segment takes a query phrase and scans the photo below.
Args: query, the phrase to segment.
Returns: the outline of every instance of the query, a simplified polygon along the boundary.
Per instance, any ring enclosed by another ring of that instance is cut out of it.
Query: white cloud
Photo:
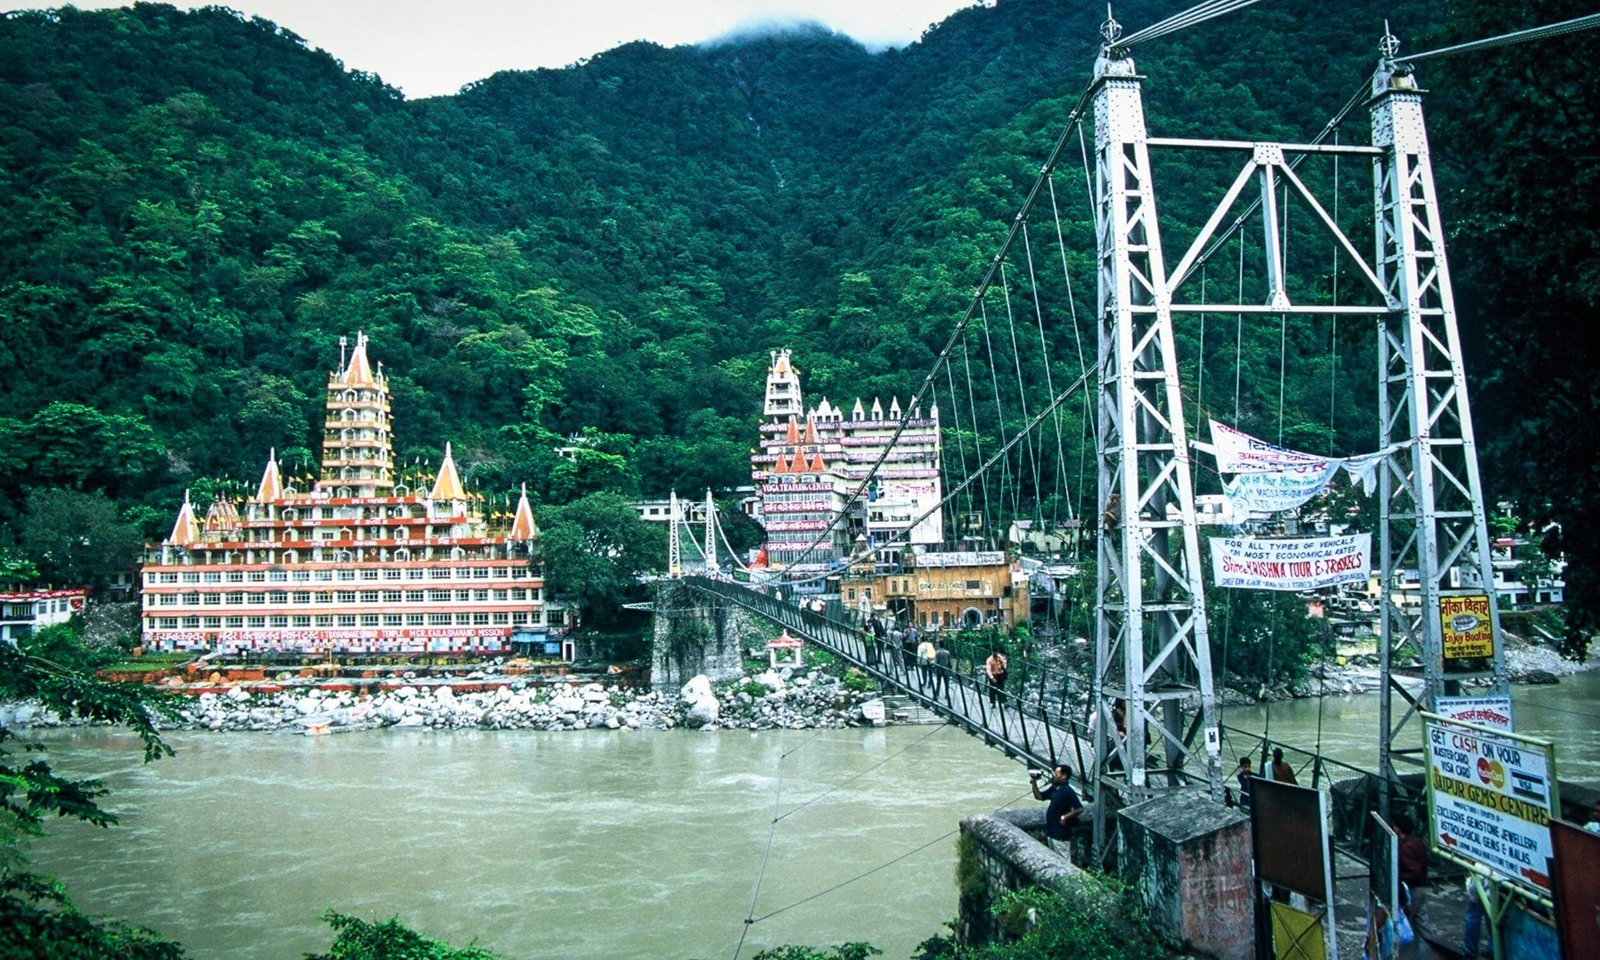
[[[905,45],[958,8],[973,5],[971,0],[459,0],[449,3],[432,0],[253,0],[226,4],[245,13],[273,21],[340,59],[349,68],[375,73],[413,98],[450,93],[500,70],[563,66],[624,43],[644,39],[668,46],[698,43],[755,23],[770,21],[816,21],[874,48]],[[120,0],[78,0],[80,10],[124,6]],[[181,1],[176,5],[191,8],[207,4]]]

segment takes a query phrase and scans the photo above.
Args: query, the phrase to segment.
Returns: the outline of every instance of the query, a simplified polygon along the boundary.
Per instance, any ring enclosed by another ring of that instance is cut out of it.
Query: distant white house
[[[13,646],[21,639],[41,628],[66,622],[74,615],[83,612],[89,591],[84,588],[0,592],[0,641]]]

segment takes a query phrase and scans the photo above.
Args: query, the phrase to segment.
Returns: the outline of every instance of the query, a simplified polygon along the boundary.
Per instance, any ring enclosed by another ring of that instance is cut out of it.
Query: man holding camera
[[[1054,767],[1049,784],[1041,791],[1039,783],[1044,771],[1034,770],[1029,771],[1031,789],[1034,799],[1049,802],[1046,812],[1046,837],[1051,848],[1067,858],[1069,862],[1076,862],[1072,852],[1073,842],[1078,834],[1078,822],[1084,811],[1082,802],[1070,784],[1071,768],[1062,764]]]

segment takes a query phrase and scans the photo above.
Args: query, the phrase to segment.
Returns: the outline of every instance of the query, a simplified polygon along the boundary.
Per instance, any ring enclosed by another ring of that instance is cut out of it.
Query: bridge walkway
[[[852,624],[805,608],[739,583],[694,576],[681,578],[687,586],[738,605],[815,644],[877,681],[884,689],[896,692],[1011,756],[1039,769],[1066,762],[1081,774],[1092,764],[1092,743],[1083,723],[1067,716],[1036,691],[1030,694],[990,687],[979,663],[962,670],[919,665],[913,656],[879,640]]]

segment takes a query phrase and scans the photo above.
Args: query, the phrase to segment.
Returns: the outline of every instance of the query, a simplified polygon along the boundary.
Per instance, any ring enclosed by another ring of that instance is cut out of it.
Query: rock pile
[[[836,727],[866,723],[859,706],[873,695],[853,690],[836,678],[818,671],[786,670],[781,673],[767,672],[713,685],[703,676],[694,677],[677,696],[599,683],[536,685],[519,680],[482,692],[458,693],[445,683],[420,681],[369,696],[309,689],[259,694],[238,686],[222,694],[206,693],[182,705],[174,728],[219,731],[266,731],[327,733],[391,727],[569,730],[590,729],[669,729],[680,726],[701,730]],[[60,718],[32,704],[0,705],[0,727],[60,726]]]

